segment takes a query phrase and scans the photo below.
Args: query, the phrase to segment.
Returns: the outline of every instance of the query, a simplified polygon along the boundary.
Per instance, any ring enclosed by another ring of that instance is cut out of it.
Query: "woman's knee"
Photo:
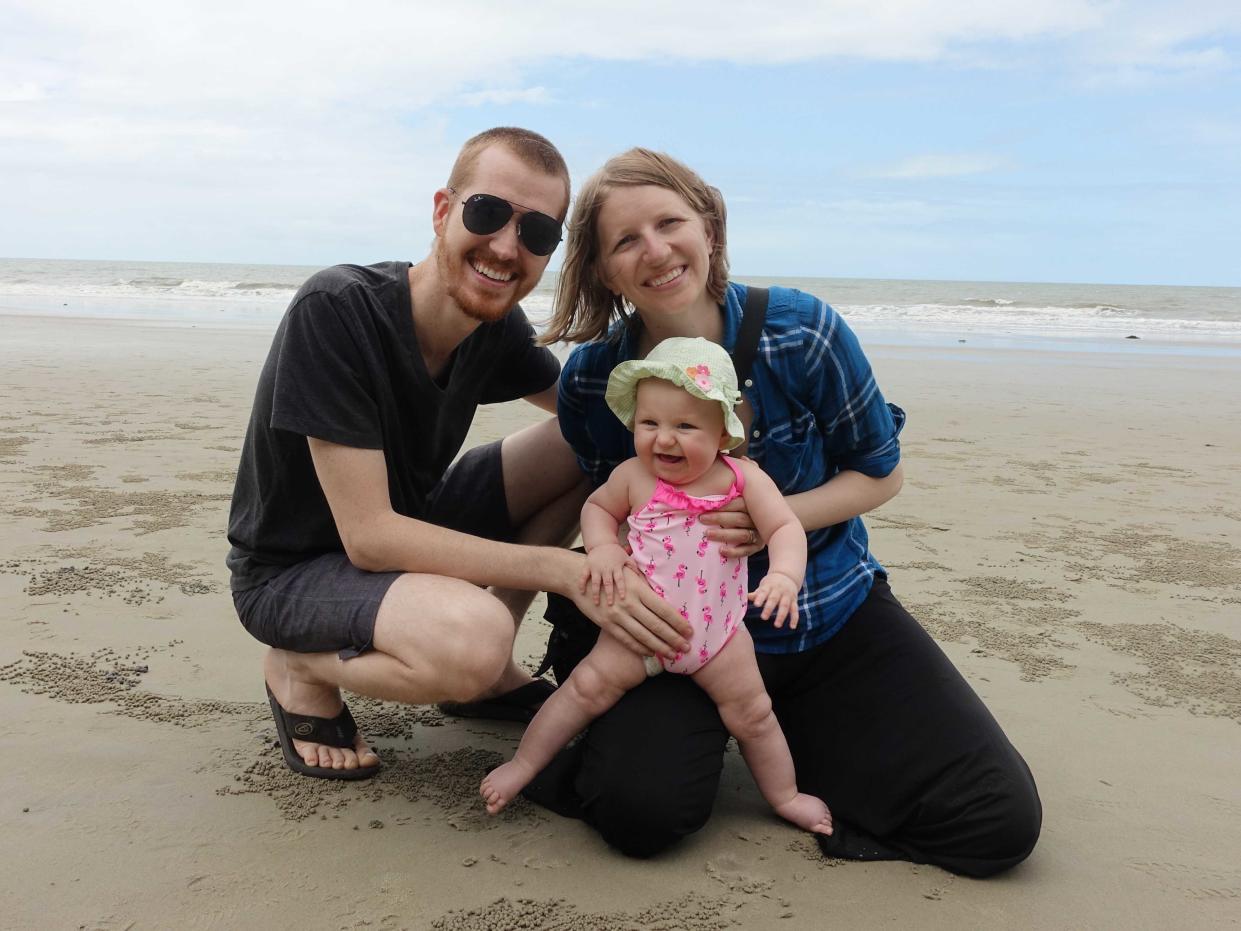
[[[979,812],[972,829],[940,857],[931,857],[932,861],[954,872],[977,878],[984,878],[1001,873],[1019,864],[1031,854],[1040,836],[1042,819],[1041,802],[1032,778],[1018,778],[1008,783],[1006,788],[995,792]]]
[[[656,761],[646,759],[630,768],[614,762],[605,768],[584,771],[579,778],[586,817],[608,843],[629,856],[649,858],[702,828],[710,817],[718,787],[720,768],[696,766],[687,759],[663,767]]]
[[[1026,859],[1034,849],[1041,833],[1042,815],[1041,801],[1032,780],[1019,782],[997,802],[994,817],[994,827],[989,838],[992,851],[990,866],[977,875],[983,876],[996,874],[1012,867]]]
[[[587,806],[589,820],[609,844],[628,856],[643,858],[655,855],[703,827],[709,818],[713,806],[714,792],[699,792],[671,793],[664,789],[662,793],[644,786],[629,785],[606,786]]]

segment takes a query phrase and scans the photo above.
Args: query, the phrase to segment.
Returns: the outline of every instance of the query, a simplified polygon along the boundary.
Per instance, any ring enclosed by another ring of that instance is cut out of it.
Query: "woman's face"
[[[713,242],[702,218],[674,191],[653,185],[618,188],[609,193],[601,206],[597,221],[599,241],[599,272],[604,283],[612,292],[625,298],[645,314],[682,312],[700,304],[715,309],[715,304],[706,292]]]

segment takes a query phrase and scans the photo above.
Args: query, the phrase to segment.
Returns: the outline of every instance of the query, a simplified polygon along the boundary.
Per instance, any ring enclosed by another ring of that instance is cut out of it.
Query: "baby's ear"
[[[722,452],[726,452],[731,441],[731,438],[725,429],[721,434],[719,442],[719,450]]]

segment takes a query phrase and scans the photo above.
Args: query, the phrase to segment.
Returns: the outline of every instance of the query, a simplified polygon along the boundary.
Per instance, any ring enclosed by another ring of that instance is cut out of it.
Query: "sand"
[[[513,751],[520,728],[354,698],[353,711],[388,765],[375,781],[340,785],[296,777],[283,767],[262,693],[260,650],[234,618],[222,556],[231,483],[255,381],[271,332],[9,317],[0,320],[0,497],[5,522],[0,560],[0,696],[3,700],[3,926],[17,928],[444,928],[652,929],[877,927],[1206,928],[1241,923],[1241,456],[1241,359],[1134,353],[1119,341],[1113,354],[869,347],[885,394],[908,410],[905,491],[870,517],[874,550],[892,571],[894,587],[982,694],[1036,773],[1046,810],[1042,841],[1028,862],[998,879],[972,882],[924,865],[824,861],[808,838],[768,814],[736,752],[729,754],[715,815],[705,830],[652,862],[624,859],[583,826],[521,802],[488,819],[475,792],[480,774]],[[488,440],[541,416],[521,402],[482,411],[472,439]],[[519,656],[536,662],[547,633],[537,602],[519,638]]]

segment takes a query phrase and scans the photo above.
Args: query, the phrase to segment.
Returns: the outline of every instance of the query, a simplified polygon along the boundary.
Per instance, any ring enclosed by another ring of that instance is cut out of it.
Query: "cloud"
[[[1020,46],[1054,47],[1077,62],[1096,61],[1109,70],[1222,68],[1233,64],[1222,40],[1241,29],[1235,1],[1187,0],[1168,12],[1157,2],[1123,3],[1094,0],[995,0],[986,4],[968,0],[848,0],[783,2],[758,10],[747,0],[687,0],[669,9],[662,0],[631,0],[624,13],[575,0],[543,0],[539,16],[500,0],[456,4],[365,0],[347,8],[322,0],[243,3],[227,0],[143,0],[91,5],[52,0],[9,0],[0,27],[11,39],[0,67],[0,86],[29,101],[34,93],[47,102],[142,121],[148,113],[173,107],[199,117],[317,122],[339,105],[376,115],[442,106],[553,102],[556,89],[523,86],[522,73],[555,60],[719,62],[773,64],[831,59],[995,63]]]
[[[1178,78],[1235,69],[1241,7],[1235,0],[1183,0],[1174,6],[1155,0],[795,0],[758,6],[747,0],[629,0],[623,9],[573,0],[542,0],[534,7],[493,0],[359,0],[345,7],[328,0],[131,0],[86,4],[70,0],[4,0],[0,5],[0,175],[10,182],[0,204],[24,231],[0,240],[0,252],[30,254],[24,229],[45,228],[46,242],[59,243],[75,227],[40,220],[53,197],[65,200],[65,216],[124,216],[140,200],[158,197],[168,216],[223,215],[225,206],[260,217],[294,244],[302,229],[321,230],[325,243],[347,223],[374,221],[373,241],[382,242],[410,211],[409,201],[438,186],[463,134],[510,106],[539,106],[538,121],[565,127],[601,97],[597,85],[575,79],[599,64],[627,66],[729,63],[749,69],[819,61],[944,64],[956,69],[1027,68],[1038,74],[1089,76],[1116,82]],[[919,155],[883,169],[882,177],[903,179],[963,177],[1006,167],[1001,160],[981,153]],[[619,148],[611,139],[591,139],[578,147]],[[676,86],[669,88],[666,115],[682,102]],[[740,108],[737,120],[757,122],[762,114]]]
[[[464,106],[471,107],[483,105],[542,104],[548,103],[552,98],[544,86],[517,89],[493,89],[461,94],[455,99]]]
[[[25,82],[0,85],[0,103],[30,102],[43,99],[46,95],[42,87],[32,81],[23,81]]]
[[[869,173],[868,177],[901,180],[919,180],[961,177],[987,173],[1007,167],[1007,161],[988,154],[954,153],[926,154],[909,157],[891,166]]]

